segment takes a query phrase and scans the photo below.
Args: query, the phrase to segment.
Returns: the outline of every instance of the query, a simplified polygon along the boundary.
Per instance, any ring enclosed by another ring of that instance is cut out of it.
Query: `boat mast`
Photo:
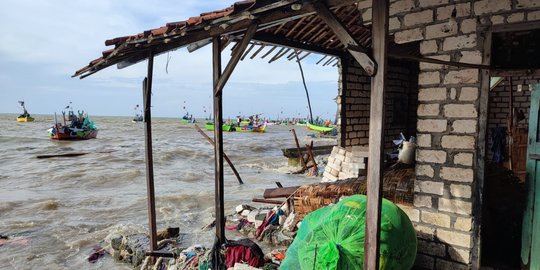
[[[301,75],[303,84],[305,90],[308,103],[309,108],[310,118],[310,119],[313,124],[313,118],[309,95],[305,79],[302,67],[301,62],[297,54],[296,56],[298,65],[300,70]]]

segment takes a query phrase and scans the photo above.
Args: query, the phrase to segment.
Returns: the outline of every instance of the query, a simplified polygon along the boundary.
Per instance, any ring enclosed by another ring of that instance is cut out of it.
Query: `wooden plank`
[[[257,198],[253,198],[252,201],[253,202],[263,203],[272,204],[282,205],[284,202],[285,201],[273,200],[263,199]]]
[[[481,79],[481,83],[479,109],[479,127],[477,144],[476,161],[477,166],[476,177],[475,193],[473,207],[473,214],[475,218],[473,220],[473,243],[471,259],[472,267],[474,269],[480,269],[481,243],[482,206],[483,198],[483,193],[485,173],[486,141],[486,136],[488,117],[490,78],[490,71],[485,69],[480,71]],[[482,64],[489,65],[491,56],[491,42],[492,40],[490,32],[485,32],[485,35],[481,38],[483,42],[483,59]]]
[[[367,177],[367,196],[364,256],[364,269],[369,270],[375,270],[379,268],[380,220],[382,197],[383,161],[385,110],[384,105],[385,97],[387,65],[388,31],[388,14],[389,0],[373,1],[372,14],[372,24],[373,56],[378,66],[378,71],[372,79],[371,84],[370,114],[369,131],[369,167]]]
[[[523,23],[507,24],[495,25],[491,26],[491,32],[513,32],[531,30],[539,29],[539,27],[538,22],[527,22]]]
[[[288,197],[296,191],[300,186],[292,186],[294,187],[274,188],[269,188],[264,190],[263,196],[265,199],[274,198]]]
[[[213,94],[214,134],[215,175],[215,199],[216,235],[219,246],[226,242],[225,233],[224,194],[223,151],[223,122],[222,91],[216,91],[221,77],[221,43],[219,37],[213,37],[213,79],[214,87]],[[214,267],[215,269],[219,269],[219,263],[216,259]]]
[[[215,86],[214,91],[214,96],[220,95],[223,88],[230,77],[234,69],[238,63],[242,55],[246,48],[249,44],[253,36],[257,30],[258,22],[254,21],[248,28],[239,44],[234,50],[230,60],[223,72],[219,78]]]
[[[147,188],[147,201],[150,244],[149,251],[153,252],[158,250],[157,239],[156,217],[155,202],[154,177],[153,166],[152,141],[151,116],[151,103],[152,89],[153,69],[154,53],[150,50],[148,57],[147,77],[143,83],[143,101],[144,115],[145,151],[145,156]]]
[[[339,21],[333,13],[329,10],[327,6],[319,2],[314,2],[313,6],[320,18],[330,27],[337,37],[345,46],[352,45],[360,46],[359,44],[344,26]],[[370,58],[367,54],[358,51],[348,50],[351,54],[358,62],[361,65],[368,75],[373,76],[376,72],[376,67],[374,62]]]
[[[467,68],[472,68],[489,70],[491,66],[487,65],[474,64],[451,61],[447,61],[435,59],[427,57],[421,57],[413,56],[390,52],[388,55],[391,58],[401,60],[407,60],[421,62],[431,63],[445,65],[460,67]]]

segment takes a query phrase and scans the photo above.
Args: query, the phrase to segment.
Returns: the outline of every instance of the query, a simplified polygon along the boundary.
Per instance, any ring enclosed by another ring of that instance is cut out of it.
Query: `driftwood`
[[[273,200],[257,198],[253,198],[252,201],[253,202],[264,203],[271,204],[275,204],[280,205],[284,203],[284,201],[277,200]]]
[[[78,152],[76,153],[70,153],[56,154],[52,154],[40,155],[36,156],[36,158],[41,159],[59,157],[75,157],[85,155],[90,153],[86,152]]]
[[[273,188],[265,189],[263,196],[265,199],[274,198],[278,198],[287,197],[294,193],[300,186],[293,186],[293,187]]]

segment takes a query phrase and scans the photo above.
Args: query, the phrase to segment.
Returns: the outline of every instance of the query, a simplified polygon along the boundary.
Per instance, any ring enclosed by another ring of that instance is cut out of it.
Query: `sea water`
[[[48,115],[35,115],[35,122],[17,123],[15,114],[0,114],[0,233],[18,241],[0,246],[0,269],[130,269],[127,265],[115,262],[109,255],[93,265],[86,260],[93,247],[102,243],[107,236],[113,233],[146,233],[148,226],[145,166],[144,127],[142,123],[132,123],[130,117],[92,117],[99,130],[97,139],[82,141],[56,141],[49,138],[46,130],[52,126],[55,117]],[[157,228],[179,227],[181,233],[187,234],[185,246],[196,244],[210,246],[214,238],[214,230],[202,230],[204,226],[212,222],[214,218],[214,149],[194,128],[193,124],[180,123],[180,119],[168,118],[155,118],[152,122]],[[236,167],[245,184],[240,186],[231,170],[225,162],[225,212],[232,213],[237,204],[259,205],[250,201],[254,197],[262,197],[265,188],[274,188],[276,181],[288,186],[316,183],[321,179],[302,175],[289,174],[294,168],[287,167],[287,159],[282,155],[281,148],[294,147],[294,140],[290,129],[295,128],[302,145],[307,143],[305,127],[277,126],[267,126],[267,133],[224,133],[224,150]],[[78,157],[38,159],[38,155],[69,153],[75,152],[89,153]],[[314,145],[336,144],[334,140],[319,140]],[[226,231],[228,238],[235,239],[241,236]],[[212,138],[213,132],[205,132]],[[198,125],[204,129],[204,123]]]

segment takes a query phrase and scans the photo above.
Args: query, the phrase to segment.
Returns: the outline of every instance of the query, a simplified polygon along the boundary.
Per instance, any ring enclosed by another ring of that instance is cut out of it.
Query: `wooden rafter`
[[[328,25],[343,44],[361,46],[353,37],[349,32],[339,21],[333,13],[329,10],[327,6],[320,2],[316,2],[312,4],[317,13],[322,20]],[[361,65],[368,75],[373,76],[376,72],[376,67],[374,62],[367,54],[360,52],[349,50],[351,54],[358,62]]]
[[[259,22],[253,21],[246,31],[242,39],[234,50],[232,56],[227,65],[216,84],[214,91],[214,95],[216,96],[220,94],[223,88],[230,77],[234,69],[238,63],[243,53],[249,44],[257,29]]]

